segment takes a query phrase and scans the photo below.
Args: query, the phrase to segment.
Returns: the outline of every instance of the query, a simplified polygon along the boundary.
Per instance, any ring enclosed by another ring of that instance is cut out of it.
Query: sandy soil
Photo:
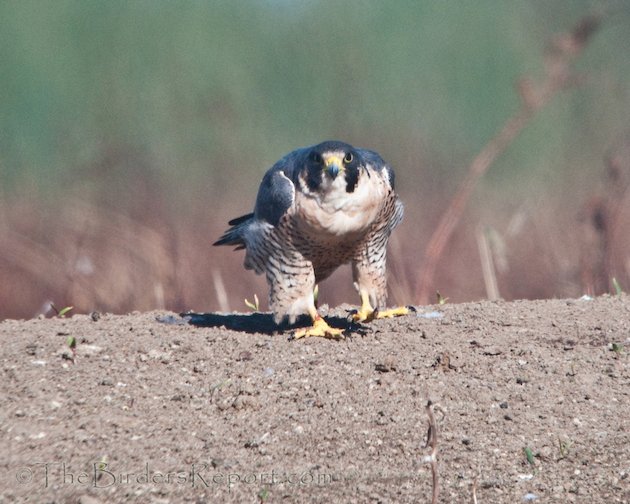
[[[276,333],[268,315],[212,315],[183,319],[175,314],[158,312],[1,322],[0,327],[2,371],[0,390],[1,461],[0,502],[79,502],[83,504],[118,502],[324,502],[431,502],[431,469],[423,460],[430,450],[424,447],[427,430],[426,400],[433,400],[437,420],[440,502],[478,503],[555,502],[607,503],[630,502],[630,297],[626,296],[579,300],[479,303],[422,307],[415,316],[372,322],[340,343],[316,338],[289,342],[286,333]],[[343,323],[344,310],[330,312],[334,322]],[[76,356],[68,346],[68,337],[76,339]]]

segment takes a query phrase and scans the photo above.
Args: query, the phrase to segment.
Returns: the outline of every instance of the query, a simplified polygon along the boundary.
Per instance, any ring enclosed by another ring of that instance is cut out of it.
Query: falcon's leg
[[[370,305],[369,295],[365,290],[360,293],[362,303],[360,308],[357,312],[352,314],[353,321],[358,322],[369,322],[375,319],[384,318],[390,318],[398,316],[407,315],[411,310],[407,307],[400,307],[384,310],[375,309]]]
[[[400,307],[381,311],[380,307],[385,307],[387,299],[385,241],[376,235],[368,245],[352,263],[353,275],[355,286],[361,299],[361,308],[351,316],[354,322],[368,322],[378,318],[389,318],[408,314],[410,310],[406,307]]]
[[[274,313],[274,319],[277,324],[286,317],[292,325],[298,316],[308,313],[313,323],[311,327],[296,330],[293,334],[291,339],[299,339],[314,336],[332,339],[343,339],[343,330],[330,327],[317,311],[314,298],[315,282],[315,275],[312,263],[304,258],[301,253],[290,247],[282,248],[278,246],[274,249],[275,255],[268,260],[267,273],[267,278],[270,289],[270,305]]]
[[[299,339],[307,337],[314,337],[312,336],[322,337],[330,339],[343,339],[344,337],[342,329],[334,328],[328,325],[328,324],[318,313],[315,307],[313,306],[309,310],[309,314],[313,321],[313,325],[310,327],[297,330],[292,334],[292,339]]]

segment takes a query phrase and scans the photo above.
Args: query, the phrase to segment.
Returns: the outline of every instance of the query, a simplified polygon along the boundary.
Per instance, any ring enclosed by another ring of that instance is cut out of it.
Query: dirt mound
[[[0,384],[2,476],[0,480],[0,502],[379,502],[430,502],[431,467],[424,463],[428,397],[435,403],[441,502],[473,502],[473,491],[479,502],[630,502],[630,298],[608,296],[595,299],[482,303],[421,307],[414,316],[373,322],[340,342],[317,339],[289,342],[285,334],[274,333],[267,315],[210,316],[184,320],[174,314],[158,312],[1,322],[0,329],[3,379]],[[341,320],[344,310],[330,312]]]

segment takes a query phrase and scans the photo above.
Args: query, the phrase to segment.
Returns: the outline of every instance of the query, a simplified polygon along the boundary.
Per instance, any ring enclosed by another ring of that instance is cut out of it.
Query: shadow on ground
[[[260,333],[269,335],[287,332],[311,325],[311,319],[307,316],[299,317],[295,324],[282,323],[278,325],[274,321],[271,313],[256,313],[246,314],[232,313],[228,314],[222,313],[201,313],[188,312],[179,314],[181,318],[175,316],[159,317],[158,321],[166,324],[179,325],[188,324],[200,327],[224,327],[231,330],[247,333]],[[346,318],[338,316],[326,316],[326,320],[332,327],[344,329],[348,332],[361,332],[360,327],[349,322]]]

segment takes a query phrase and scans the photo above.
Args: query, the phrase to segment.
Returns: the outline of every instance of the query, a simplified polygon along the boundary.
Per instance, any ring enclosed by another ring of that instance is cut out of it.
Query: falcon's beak
[[[335,163],[330,165],[327,168],[327,170],[333,180],[336,178],[340,171],[340,170],[339,166]]]
[[[343,164],[341,157],[335,154],[331,155],[324,155],[324,163],[327,171],[333,180],[338,176],[340,172],[344,169]]]

